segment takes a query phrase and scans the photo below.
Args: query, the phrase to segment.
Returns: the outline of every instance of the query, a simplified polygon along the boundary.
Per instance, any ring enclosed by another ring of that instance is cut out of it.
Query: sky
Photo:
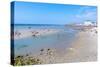
[[[60,4],[56,4],[44,3],[28,2],[20,2],[14,1],[16,2],[13,2],[10,4],[14,3],[14,23],[17,24],[65,24],[78,23],[82,23],[87,20],[89,20],[95,22],[97,21],[97,7],[95,6],[88,6],[76,5]]]

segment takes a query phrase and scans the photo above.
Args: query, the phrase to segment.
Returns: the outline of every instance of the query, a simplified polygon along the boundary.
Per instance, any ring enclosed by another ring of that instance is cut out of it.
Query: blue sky
[[[64,4],[66,5],[62,4],[55,4],[41,3],[21,2],[14,2],[15,6],[14,4],[14,23],[17,24],[63,24],[78,23],[82,23],[87,20],[92,20],[90,21],[96,22],[97,20],[97,7],[95,6],[90,6],[70,5]]]

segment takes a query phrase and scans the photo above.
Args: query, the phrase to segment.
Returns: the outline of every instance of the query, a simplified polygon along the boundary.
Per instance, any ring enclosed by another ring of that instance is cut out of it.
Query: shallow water
[[[76,35],[78,31],[74,30],[73,29],[62,26],[37,26],[33,27],[35,26],[31,26],[31,28],[35,28],[36,30],[36,27],[41,29],[41,28],[44,29],[60,29],[60,31],[54,34],[45,35],[41,36],[33,37],[32,36],[25,38],[19,39],[15,39],[14,42],[14,46],[15,56],[18,55],[24,55],[29,54],[29,55],[33,54],[33,55],[37,53],[43,48],[56,48],[60,54],[60,52],[64,52],[65,49],[69,47],[72,42],[73,42],[75,38],[75,34]],[[15,29],[20,30],[18,29],[23,29],[23,27],[25,28],[24,29],[28,28],[30,26],[22,26],[20,24],[19,28],[18,26],[16,27],[15,25]]]

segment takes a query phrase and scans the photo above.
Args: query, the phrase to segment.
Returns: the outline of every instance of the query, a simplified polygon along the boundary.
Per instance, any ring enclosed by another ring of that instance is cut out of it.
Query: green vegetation
[[[40,59],[32,57],[29,57],[25,56],[27,57],[21,56],[17,56],[15,59],[14,65],[16,66],[25,65],[32,65],[37,64],[41,64],[41,63]]]

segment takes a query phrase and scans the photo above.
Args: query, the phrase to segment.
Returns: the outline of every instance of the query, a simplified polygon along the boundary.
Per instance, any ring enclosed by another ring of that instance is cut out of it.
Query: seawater
[[[46,35],[34,37],[31,36],[26,38],[16,39],[14,41],[14,50],[15,56],[20,55],[24,55],[29,54],[29,55],[33,54],[33,55],[37,53],[42,49],[48,48],[46,49],[50,48],[54,48],[58,50],[58,52],[64,52],[65,49],[69,47],[70,47],[70,45],[75,39],[75,37],[78,32],[78,31],[66,26],[62,25],[14,25],[14,30],[27,29],[30,27],[33,29],[58,29],[62,31],[52,34]]]

